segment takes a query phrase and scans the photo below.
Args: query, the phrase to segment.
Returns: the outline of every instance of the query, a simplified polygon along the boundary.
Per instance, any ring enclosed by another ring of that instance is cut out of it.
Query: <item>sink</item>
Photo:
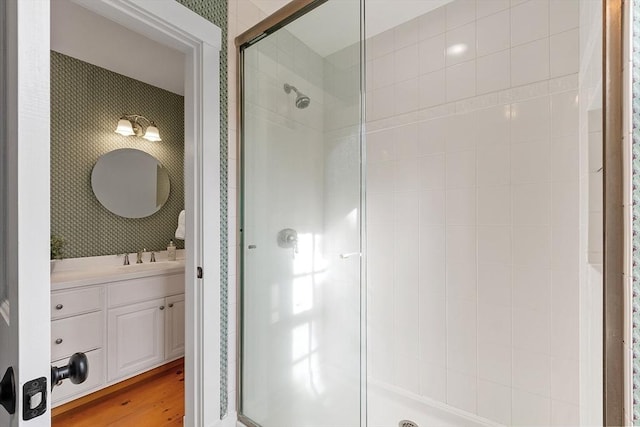
[[[139,264],[133,263],[129,265],[124,265],[117,267],[118,270],[124,272],[135,272],[142,271],[163,269],[177,267],[181,267],[182,263],[178,261],[160,261],[162,262],[147,263],[143,263]]]
[[[156,254],[158,261],[153,263],[148,261],[148,257],[144,257],[145,263],[135,264],[135,254],[133,254],[134,261],[129,265],[122,265],[123,257],[113,255],[72,259],[66,259],[59,262],[61,268],[56,267],[50,278],[52,290],[68,289],[79,286],[84,286],[158,275],[175,274],[179,272],[184,272],[185,260],[182,256],[177,261],[168,261],[164,253]]]

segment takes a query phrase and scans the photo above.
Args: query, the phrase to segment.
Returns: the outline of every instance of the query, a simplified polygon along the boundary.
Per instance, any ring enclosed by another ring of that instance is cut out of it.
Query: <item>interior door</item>
[[[15,408],[11,411],[0,407],[0,425],[9,427],[24,426],[37,427],[50,425],[50,361],[49,256],[47,251],[49,232],[49,0],[2,0],[0,4],[0,105],[0,359],[0,379],[12,367],[16,386],[11,386],[10,381],[4,381],[0,395],[9,403],[11,392],[15,392]]]

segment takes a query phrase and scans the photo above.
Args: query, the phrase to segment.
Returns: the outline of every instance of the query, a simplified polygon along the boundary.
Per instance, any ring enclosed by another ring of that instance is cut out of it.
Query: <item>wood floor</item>
[[[149,427],[182,426],[184,411],[184,368],[182,364],[168,371],[90,403],[56,416],[52,418],[52,427]]]

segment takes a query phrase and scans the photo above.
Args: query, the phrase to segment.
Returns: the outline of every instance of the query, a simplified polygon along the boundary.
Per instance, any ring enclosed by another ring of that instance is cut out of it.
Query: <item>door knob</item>
[[[55,366],[51,366],[51,388],[68,378],[74,384],[81,384],[87,379],[89,371],[87,356],[83,353],[78,352],[71,356],[68,365],[59,368]]]
[[[16,400],[16,391],[14,375],[13,368],[9,367],[5,373],[0,383],[0,404],[11,414],[15,414]]]

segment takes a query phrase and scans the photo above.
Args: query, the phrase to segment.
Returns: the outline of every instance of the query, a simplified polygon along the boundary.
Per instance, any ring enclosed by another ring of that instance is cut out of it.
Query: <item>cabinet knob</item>
[[[55,343],[59,345],[60,344],[63,342],[63,339],[59,338],[55,340]]]
[[[61,310],[63,308],[63,304],[58,304],[54,307],[58,310]]]
[[[159,308],[160,310],[164,310],[165,308],[165,306],[160,306]]]
[[[169,308],[173,308],[174,304],[172,303],[170,303],[169,306]]]

